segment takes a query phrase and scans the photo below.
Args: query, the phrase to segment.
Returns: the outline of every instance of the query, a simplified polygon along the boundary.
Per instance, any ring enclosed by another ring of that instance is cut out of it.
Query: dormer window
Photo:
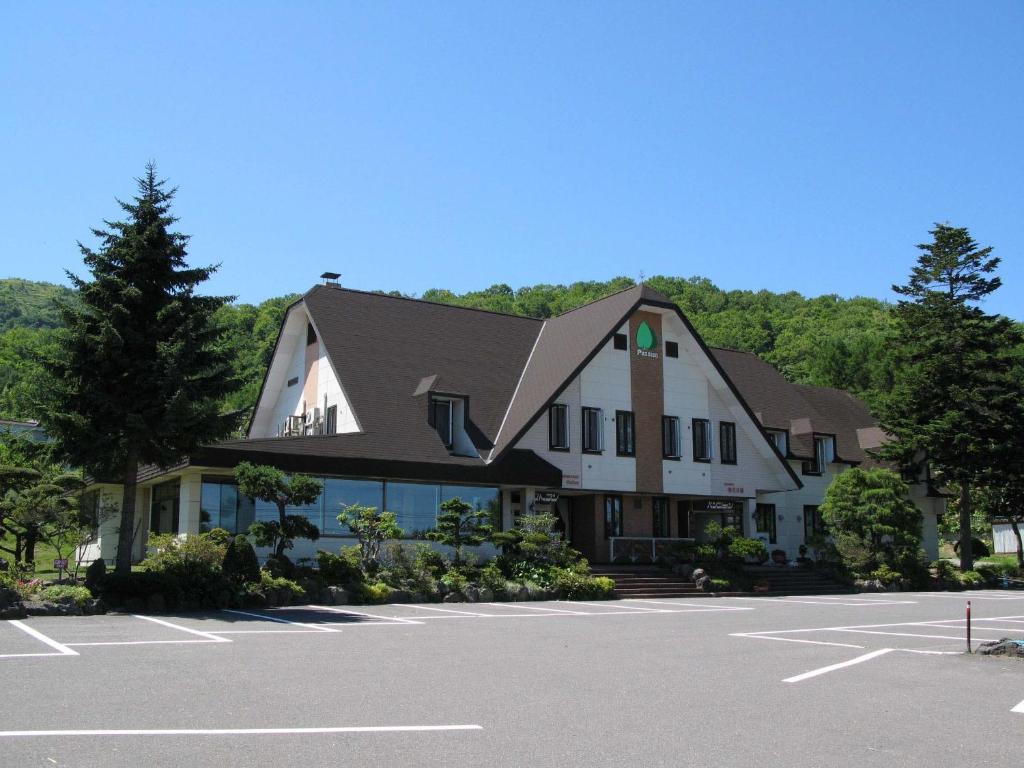
[[[432,425],[436,430],[446,448],[451,448],[453,444],[453,414],[452,401],[432,398],[430,402],[430,421]]]
[[[824,473],[829,465],[835,458],[835,446],[834,437],[829,435],[814,435],[814,459],[811,461],[805,461],[803,465],[803,473],[810,475],[819,475]]]
[[[788,455],[788,432],[784,430],[766,429],[765,431],[768,438],[775,446],[784,457]]]

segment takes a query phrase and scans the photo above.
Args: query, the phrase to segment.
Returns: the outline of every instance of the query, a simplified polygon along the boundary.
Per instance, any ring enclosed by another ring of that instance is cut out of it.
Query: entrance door
[[[680,538],[691,538],[691,527],[690,522],[691,508],[691,504],[689,500],[681,500],[677,502],[677,536]]]

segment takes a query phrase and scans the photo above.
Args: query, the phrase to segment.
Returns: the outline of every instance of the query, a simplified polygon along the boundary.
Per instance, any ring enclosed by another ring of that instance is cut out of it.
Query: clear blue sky
[[[120,213],[113,198],[130,196],[147,159],[180,188],[176,206],[194,263],[223,263],[210,288],[250,302],[309,287],[324,270],[340,271],[347,286],[421,292],[430,287],[468,289],[644,274],[703,275],[724,287],[892,297],[888,286],[904,279],[933,221],[965,226],[1003,257],[1004,287],[987,308],[1024,319],[1024,2],[817,2],[269,3],[5,3],[0,11],[0,274],[61,282],[64,268],[82,270],[75,240],[90,242],[90,228]]]

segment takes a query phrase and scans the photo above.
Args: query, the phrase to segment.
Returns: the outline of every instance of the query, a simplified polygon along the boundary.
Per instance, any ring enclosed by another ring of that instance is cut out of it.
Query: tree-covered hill
[[[890,304],[871,298],[844,299],[834,295],[806,298],[795,292],[780,294],[764,291],[724,291],[705,278],[657,277],[646,281],[653,288],[671,297],[684,311],[709,345],[751,351],[779,368],[789,379],[801,383],[840,387],[855,392],[871,402],[891,387],[889,358]],[[69,288],[11,278],[0,282],[0,418],[33,418],[36,414],[35,382],[43,374],[35,360],[59,323],[53,304],[55,297],[74,297]],[[234,352],[236,373],[244,384],[224,405],[230,410],[252,408],[272,351],[284,309],[297,296],[287,295],[259,303],[226,305],[218,315],[225,328],[224,343]],[[483,290],[457,294],[444,289],[427,290],[421,299],[539,317],[556,315],[634,284],[632,279],[620,277],[605,282],[593,281],[561,285],[540,284],[515,290],[501,283]]]
[[[36,282],[15,278],[0,279],[0,333],[17,328],[53,328],[61,323],[55,307],[55,300],[59,298],[70,298],[75,294],[68,288],[44,282]]]

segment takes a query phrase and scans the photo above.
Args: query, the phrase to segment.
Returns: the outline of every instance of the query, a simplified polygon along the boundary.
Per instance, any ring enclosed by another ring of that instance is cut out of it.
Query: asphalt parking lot
[[[1024,637],[1024,593],[990,592],[640,601],[318,607],[155,616],[40,617],[0,623],[0,766],[398,766],[563,766],[567,765],[706,766],[1019,766],[1024,752],[1024,662],[965,655],[964,606],[972,600],[974,643],[1009,636]]]

